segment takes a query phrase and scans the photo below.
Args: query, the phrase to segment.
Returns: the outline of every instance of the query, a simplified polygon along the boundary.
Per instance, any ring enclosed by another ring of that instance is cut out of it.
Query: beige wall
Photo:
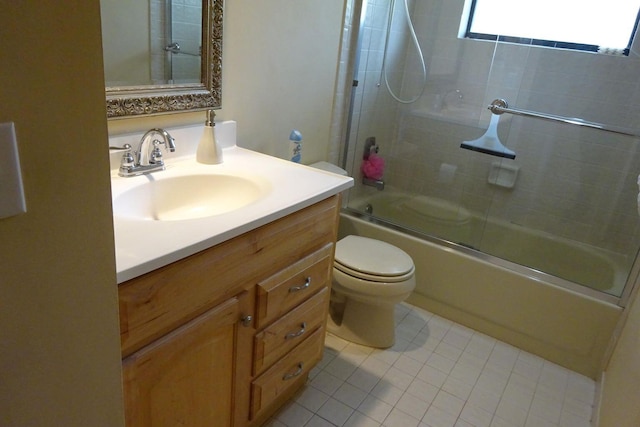
[[[344,5],[344,0],[303,1],[295,0],[273,0],[266,2],[250,0],[226,0],[225,4],[223,62],[223,108],[217,112],[216,120],[236,120],[238,124],[238,145],[278,157],[287,156],[289,133],[296,127],[303,134],[303,164],[327,159],[331,127],[331,115],[334,96]],[[204,112],[151,118],[118,120],[108,123],[111,134],[144,129],[158,125],[167,126],[178,123],[204,123]]]
[[[268,2],[251,0],[230,0],[225,3],[223,118],[238,120],[238,137],[241,144],[272,155],[285,157],[288,149],[288,139],[291,129],[296,128],[303,134],[303,164],[327,159],[332,106],[334,94],[344,4],[343,0],[304,1],[296,0],[273,0]]]
[[[115,86],[126,84],[148,84],[151,80],[150,34],[149,1],[113,0],[101,0],[101,19],[103,31],[103,46],[105,69],[105,78],[110,85]],[[124,9],[128,13],[121,13]]]
[[[0,49],[0,122],[14,121],[16,128],[28,213],[0,220],[0,426],[57,426],[74,427],[123,425],[114,251],[110,204],[108,160],[104,147],[107,136],[102,73],[99,2],[91,1],[62,6],[55,2],[3,2],[0,17],[0,38],[6,48]]]
[[[634,300],[626,313],[626,322],[605,373],[605,380],[603,388],[599,427],[635,427],[640,425],[640,382],[640,296],[640,292],[636,292]]]

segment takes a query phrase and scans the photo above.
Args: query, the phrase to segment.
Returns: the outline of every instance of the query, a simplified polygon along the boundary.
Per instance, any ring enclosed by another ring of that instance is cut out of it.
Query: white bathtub
[[[497,338],[571,369],[594,378],[598,375],[605,352],[621,311],[617,305],[530,276],[446,245],[426,240],[343,212],[341,216],[339,237],[354,234],[379,239],[398,246],[411,255],[416,265],[416,290],[409,299],[410,302],[442,316]]]
[[[350,202],[349,206],[361,211],[372,210],[375,216],[403,227],[479,250],[487,254],[564,279],[555,283],[580,291],[579,287],[562,281],[569,281],[619,298],[623,290],[631,264],[621,256],[588,245],[505,221],[491,218],[486,220],[458,205],[445,200],[423,196],[417,196],[388,188],[365,198]],[[594,297],[598,294],[583,290]]]

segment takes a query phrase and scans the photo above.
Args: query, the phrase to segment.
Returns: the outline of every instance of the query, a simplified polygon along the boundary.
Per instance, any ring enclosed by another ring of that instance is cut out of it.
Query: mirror
[[[180,0],[150,0],[146,2],[132,2],[128,0],[101,0],[102,30],[105,71],[107,114],[108,118],[117,118],[165,113],[179,111],[221,108],[222,39],[223,0],[201,0]]]

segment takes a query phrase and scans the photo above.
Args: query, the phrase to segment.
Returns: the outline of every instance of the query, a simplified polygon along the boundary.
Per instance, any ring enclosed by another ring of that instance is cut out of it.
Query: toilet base
[[[364,303],[348,297],[346,299],[341,323],[338,318],[336,321],[330,315],[327,322],[327,330],[335,335],[348,341],[367,346],[379,348],[388,348],[394,345],[395,341],[395,335],[394,304],[375,305],[368,303]]]

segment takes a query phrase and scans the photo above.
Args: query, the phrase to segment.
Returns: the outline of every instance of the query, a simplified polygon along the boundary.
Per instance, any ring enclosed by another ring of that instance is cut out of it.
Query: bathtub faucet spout
[[[369,186],[371,186],[375,188],[380,191],[384,190],[384,188],[385,184],[383,180],[370,179],[370,178],[363,177],[363,184]]]

